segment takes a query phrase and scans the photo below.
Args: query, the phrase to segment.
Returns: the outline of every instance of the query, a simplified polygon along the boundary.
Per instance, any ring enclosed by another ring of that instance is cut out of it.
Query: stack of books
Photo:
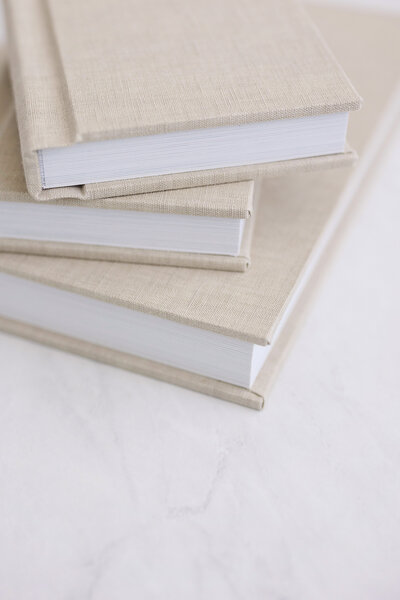
[[[396,53],[389,50],[398,35],[389,18],[381,22],[382,36],[370,36],[371,17],[320,8],[311,11],[366,101],[366,109],[350,117],[350,139],[362,157],[354,169],[355,153],[347,143],[349,113],[360,108],[361,98],[304,8],[291,0],[176,0],[173,4],[158,0],[6,0],[8,46],[0,54],[0,330],[254,408],[261,408],[299,317],[304,290],[336,221],[373,163],[384,132],[368,144],[398,75]],[[386,130],[390,125],[393,111],[386,111]]]

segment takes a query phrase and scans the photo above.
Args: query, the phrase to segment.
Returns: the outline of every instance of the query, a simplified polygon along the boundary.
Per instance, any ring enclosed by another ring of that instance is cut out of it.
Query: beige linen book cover
[[[274,342],[270,356],[250,390],[206,378],[96,346],[24,324],[2,319],[0,325],[3,330],[20,335],[92,358],[148,375],[254,408],[261,408],[299,318],[300,302],[276,340],[275,335],[289,301],[301,292],[308,279],[304,276],[315,263],[326,242],[348,203],[360,190],[398,113],[398,104],[389,111],[387,102],[395,90],[400,74],[398,29],[399,21],[390,17],[325,9],[314,9],[318,21],[365,97],[365,107],[353,121],[350,134],[361,154],[361,159],[355,170],[347,169],[334,172],[293,174],[284,178],[271,179],[264,181],[264,202],[260,202],[260,210],[254,234],[252,268],[244,274],[227,274],[205,271],[106,263],[5,254],[0,256],[1,271],[160,316],[261,344]]]
[[[48,238],[31,239],[3,237],[1,233],[1,220],[4,207],[12,203],[37,205],[27,191],[21,160],[18,134],[10,82],[8,74],[5,49],[0,47],[0,251],[25,253],[43,255],[162,265],[179,266],[234,271],[245,271],[250,263],[250,252],[253,223],[253,181],[248,181],[226,184],[126,196],[97,200],[62,199],[49,201],[35,207],[40,213],[48,204],[60,207],[59,219],[63,220],[63,207],[88,208],[108,210],[137,211],[154,213],[187,215],[199,217],[209,216],[217,218],[244,219],[246,223],[239,255],[234,256],[188,252],[180,252],[77,243],[69,243],[55,240],[53,230],[49,227]],[[76,216],[79,220],[79,210]],[[11,218],[8,210],[7,215]]]
[[[240,181],[263,175],[277,175],[292,171],[342,166],[352,161],[354,153],[350,150],[334,154],[247,166],[237,166],[74,186],[44,189],[37,151],[87,142],[224,126],[230,126],[349,112],[360,107],[360,98],[301,6],[294,0],[205,0],[199,2],[176,1],[172,4],[163,0],[67,0],[6,0],[6,9],[11,66],[25,173],[29,192],[37,200],[68,198],[90,199]]]

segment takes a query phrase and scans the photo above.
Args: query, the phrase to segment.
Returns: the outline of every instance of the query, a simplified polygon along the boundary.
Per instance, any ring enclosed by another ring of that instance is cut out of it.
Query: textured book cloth
[[[5,0],[11,65],[24,167],[29,193],[38,200],[69,197],[89,199],[247,180],[262,175],[279,175],[290,171],[342,166],[352,161],[354,154],[350,149],[342,153],[248,166],[239,166],[143,177],[127,180],[43,190],[38,155],[38,150],[68,146],[76,143],[223,126],[229,126],[352,111],[360,107],[360,98],[303,9],[293,0],[205,0],[188,4],[185,0],[177,0],[172,4],[159,0],[68,0]]]
[[[299,293],[299,282],[306,282],[303,276],[307,266],[313,266],[319,241],[328,223],[335,223],[355,194],[362,193],[365,181],[376,162],[377,154],[398,114],[398,110],[388,109],[388,99],[394,91],[400,76],[398,30],[399,20],[387,17],[322,8],[314,11],[318,21],[365,97],[365,109],[358,114],[351,127],[351,135],[360,150],[361,158],[355,170],[345,169],[333,172],[293,174],[284,178],[265,180],[264,196],[254,234],[252,268],[245,274],[224,274],[204,271],[45,258],[7,254],[0,255],[0,270],[5,272],[175,320],[259,343],[272,341],[288,302],[295,293]],[[132,370],[254,408],[261,408],[302,312],[302,300],[274,342],[267,362],[250,390],[242,388],[90,344],[10,320],[0,319],[0,326],[3,330],[114,365]],[[386,110],[384,123],[379,119]]]
[[[105,246],[82,243],[69,243],[51,240],[52,231],[48,232],[50,240],[21,239],[0,237],[0,251],[15,252],[54,256],[189,267],[234,271],[245,271],[250,263],[250,250],[253,225],[253,181],[233,183],[109,198],[97,200],[62,199],[49,201],[45,203],[60,207],[60,220],[63,216],[62,207],[89,208],[108,210],[139,211],[155,213],[245,219],[246,223],[239,256],[233,256]],[[5,50],[0,47],[0,220],[2,211],[2,203],[35,203],[27,191],[21,160],[18,133],[6,60]]]

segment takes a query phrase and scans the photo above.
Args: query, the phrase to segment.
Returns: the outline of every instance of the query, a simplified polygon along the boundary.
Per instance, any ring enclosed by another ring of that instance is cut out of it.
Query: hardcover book
[[[253,182],[249,181],[97,200],[63,199],[37,203],[28,194],[22,168],[18,134],[4,50],[0,50],[0,251],[80,258],[237,271],[244,271],[249,266],[253,215]]]
[[[176,0],[173,5],[163,0],[68,0],[6,0],[11,67],[24,166],[29,193],[36,199],[107,197],[254,179],[258,175],[274,175],[293,170],[345,165],[354,156],[346,145],[348,113],[360,107],[360,97],[303,9],[295,0],[204,0],[189,4],[184,0]]]
[[[362,156],[356,169],[296,174],[264,181],[254,235],[252,268],[243,274],[149,266],[7,254],[0,255],[0,326],[3,330],[161,379],[254,408],[260,409],[298,322],[305,290],[315,268],[345,209],[356,193],[360,194],[377,161],[378,153],[398,117],[399,102],[389,102],[400,77],[398,27],[398,19],[319,8],[315,13],[330,40],[340,51],[343,61],[365,97],[365,107],[352,122],[350,134]]]

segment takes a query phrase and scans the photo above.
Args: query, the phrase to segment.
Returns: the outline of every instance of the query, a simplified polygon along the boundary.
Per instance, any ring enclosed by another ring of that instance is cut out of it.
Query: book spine
[[[61,145],[60,141],[66,145],[73,143],[76,137],[74,125],[74,119],[64,78],[51,23],[45,0],[4,0],[8,37],[9,59],[24,169],[28,191],[32,197],[38,200],[47,199],[47,195],[43,193],[38,150]],[[44,81],[43,87],[38,87],[38,81]]]

